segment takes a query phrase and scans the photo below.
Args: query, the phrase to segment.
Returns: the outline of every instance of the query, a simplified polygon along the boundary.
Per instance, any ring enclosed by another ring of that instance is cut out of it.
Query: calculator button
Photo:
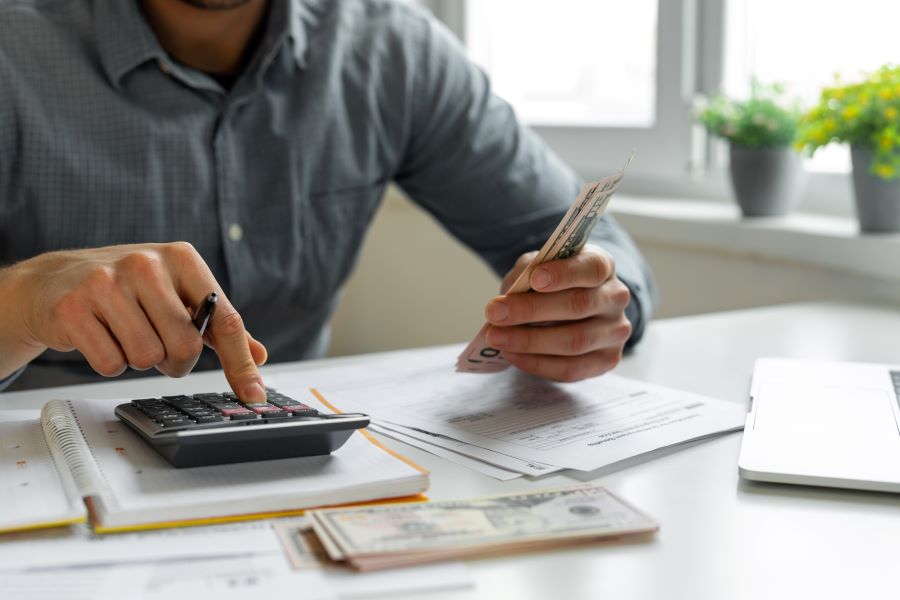
[[[281,410],[277,410],[273,411],[270,411],[263,414],[262,416],[266,418],[277,418],[290,417],[291,415],[289,412]]]
[[[271,404],[282,407],[284,406],[299,405],[300,403],[295,400],[284,398],[270,398],[269,400]]]
[[[198,416],[194,417],[197,423],[204,423],[221,422],[225,419],[221,416],[212,414],[208,415]]]
[[[162,413],[155,415],[156,420],[177,419],[188,418],[184,414],[177,412],[170,412]]]
[[[264,414],[276,411],[280,411],[279,408],[271,404],[265,403],[267,404],[247,404],[246,407],[254,412],[260,414]]]
[[[298,403],[297,405],[291,405],[283,407],[284,410],[290,412],[294,416],[314,416],[318,415],[318,411],[306,405]]]
[[[175,401],[175,402],[188,401],[193,401],[192,397],[184,395],[176,395],[172,396],[163,396],[162,399],[170,402]]]
[[[257,414],[251,411],[244,412],[237,412],[230,415],[231,420],[252,420],[257,418]]]
[[[217,410],[241,409],[245,407],[241,404],[229,401],[207,401],[205,404]]]
[[[158,413],[151,415],[147,415],[158,421],[166,420],[171,419],[177,419],[186,418],[184,414],[172,412],[170,413]]]
[[[189,398],[184,398],[180,399],[169,399],[165,401],[165,404],[172,406],[179,407],[196,405],[200,405],[202,403],[200,401],[195,399]]]
[[[185,425],[189,425],[193,423],[192,419],[184,418],[174,418],[172,419],[166,419],[158,421],[160,425],[165,427],[169,427]]]
[[[145,403],[137,406],[139,409],[146,412],[151,411],[161,410],[167,408],[164,404],[157,404]]]
[[[208,408],[204,407],[195,409],[191,408],[187,409],[183,409],[185,413],[191,416],[200,416],[217,415],[218,412]]]
[[[140,408],[152,403],[159,402],[154,399],[136,399],[131,401],[132,405]]]
[[[255,416],[255,413],[245,408],[236,408],[232,409],[225,409],[219,412],[224,416],[232,416],[238,414],[250,414]]]

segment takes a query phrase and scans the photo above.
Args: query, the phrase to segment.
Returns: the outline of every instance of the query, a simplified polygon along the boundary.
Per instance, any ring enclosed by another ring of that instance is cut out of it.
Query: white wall
[[[330,354],[334,356],[438,344],[469,341],[483,324],[485,304],[498,292],[499,281],[481,259],[449,236],[432,217],[408,201],[396,189],[390,189],[370,231],[359,264],[346,289],[343,300],[332,322],[332,342]]]
[[[892,305],[900,303],[900,235],[860,235],[853,219],[796,214],[786,218],[741,219],[735,205],[658,199],[636,199],[619,196],[612,206],[620,222],[632,235],[655,272],[663,300],[657,316],[666,317],[767,305],[817,300],[834,300]]]
[[[662,294],[662,303],[657,316],[661,318],[785,303],[820,300],[837,300],[866,303],[897,304],[900,300],[896,284],[877,280],[866,276],[807,266],[794,263],[658,244],[638,239],[644,254],[656,274]]]

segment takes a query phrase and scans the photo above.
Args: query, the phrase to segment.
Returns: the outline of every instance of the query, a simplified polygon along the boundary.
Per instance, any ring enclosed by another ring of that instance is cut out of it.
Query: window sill
[[[658,244],[766,260],[792,263],[870,276],[887,280],[900,280],[900,261],[893,259],[900,255],[900,234],[860,234],[855,219],[805,214],[795,214],[785,217],[741,219],[737,206],[710,202],[658,199],[619,196],[614,199],[611,208],[616,217],[639,243]]]

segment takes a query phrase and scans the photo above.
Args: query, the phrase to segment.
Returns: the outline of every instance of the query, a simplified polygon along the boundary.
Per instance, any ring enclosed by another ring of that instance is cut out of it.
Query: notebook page
[[[39,419],[31,418],[25,420],[0,420],[0,512],[0,532],[27,528],[58,525],[84,520],[85,506],[71,484],[66,484],[58,472],[43,435]]]
[[[343,447],[332,455],[175,469],[114,415],[114,407],[124,400],[85,400],[72,403],[87,441],[110,492],[104,503],[112,517],[103,524],[147,522],[163,520],[195,519],[273,511],[292,510],[318,505],[343,503],[385,497],[403,496],[419,493],[427,487],[427,475],[373,444],[360,433],[354,433]],[[325,409],[311,395],[303,401],[316,408]]]

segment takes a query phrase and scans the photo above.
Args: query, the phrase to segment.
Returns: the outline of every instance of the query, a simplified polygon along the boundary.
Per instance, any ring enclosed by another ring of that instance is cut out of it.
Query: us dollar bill
[[[605,211],[613,194],[617,189],[633,157],[632,153],[622,170],[599,181],[585,184],[574,202],[553,233],[505,293],[511,295],[530,291],[530,279],[533,272],[538,266],[552,260],[564,259],[579,253],[587,242],[594,227]],[[486,334],[489,326],[486,322],[473,339],[457,358],[456,371],[475,373],[488,373],[502,371],[510,365],[504,358],[500,350],[492,347],[487,343]]]
[[[321,541],[314,533],[311,520],[306,516],[297,518],[280,519],[272,525],[284,548],[288,558],[293,567],[298,570],[319,569],[331,565],[331,560]]]
[[[607,537],[652,532],[659,527],[654,520],[602,487],[589,484],[473,499],[319,510],[309,512],[316,533],[325,543],[332,558],[363,567],[394,566],[427,562],[431,559],[470,556],[491,551],[541,548],[595,540]]]

